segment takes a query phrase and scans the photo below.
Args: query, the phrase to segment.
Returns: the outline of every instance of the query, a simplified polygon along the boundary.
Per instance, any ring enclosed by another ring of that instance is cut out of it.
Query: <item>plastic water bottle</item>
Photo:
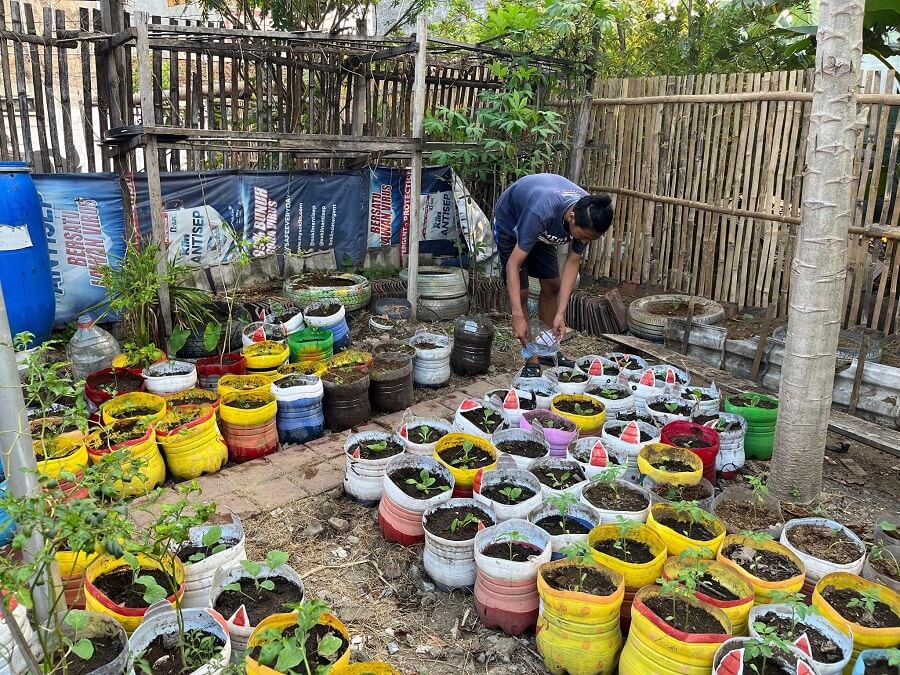
[[[74,381],[82,380],[95,371],[111,367],[113,357],[120,353],[121,349],[116,339],[108,332],[96,326],[90,316],[82,315],[78,321],[78,328],[67,346],[66,352],[71,364]]]
[[[540,358],[555,357],[559,351],[560,346],[560,342],[549,328],[539,320],[533,320],[530,324],[531,341],[521,349],[521,354],[526,360],[536,356]]]

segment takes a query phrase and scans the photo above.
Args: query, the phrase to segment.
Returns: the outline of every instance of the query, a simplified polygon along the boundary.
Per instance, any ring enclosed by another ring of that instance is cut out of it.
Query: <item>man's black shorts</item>
[[[520,288],[528,289],[528,277],[540,279],[553,279],[559,277],[559,266],[556,247],[541,241],[537,241],[527,256],[519,272]],[[498,244],[498,248],[501,264],[501,272],[504,283],[506,283],[506,264],[513,250]]]

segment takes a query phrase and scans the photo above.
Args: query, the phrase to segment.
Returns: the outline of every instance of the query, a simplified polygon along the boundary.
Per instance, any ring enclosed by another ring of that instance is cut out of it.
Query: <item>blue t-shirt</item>
[[[494,234],[500,247],[510,249],[517,245],[527,254],[539,240],[552,245],[567,243],[573,240],[564,221],[565,212],[581,198],[589,193],[559,174],[541,173],[523,177],[513,183],[500,196],[494,210]],[[581,255],[587,247],[586,243],[574,240],[572,247],[573,252]]]

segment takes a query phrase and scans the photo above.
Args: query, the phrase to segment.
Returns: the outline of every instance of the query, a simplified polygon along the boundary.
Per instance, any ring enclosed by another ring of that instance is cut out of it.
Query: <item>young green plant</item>
[[[311,653],[309,644],[311,633],[316,626],[322,624],[324,614],[328,611],[328,607],[320,600],[309,600],[299,603],[288,604],[287,608],[296,612],[296,625],[285,629],[273,628],[264,629],[259,635],[260,643],[258,662],[280,673],[290,673],[298,675],[325,675],[331,671],[332,664],[340,657],[339,651],[344,644],[344,639],[330,629],[314,641],[315,651]]]
[[[241,560],[239,564],[251,579],[258,595],[261,591],[273,591],[275,587],[274,581],[269,576],[262,576],[263,572],[263,564],[248,560]],[[266,556],[265,565],[268,571],[272,573],[288,561],[289,555],[283,551],[277,550],[270,550]],[[242,583],[239,581],[223,586],[222,591],[231,591],[247,595],[242,588]]]
[[[410,478],[405,480],[406,484],[415,486],[416,490],[423,493],[427,496],[429,492],[447,492],[451,487],[444,485],[435,485],[437,479],[431,475],[429,471],[424,468],[420,470],[418,479]]]

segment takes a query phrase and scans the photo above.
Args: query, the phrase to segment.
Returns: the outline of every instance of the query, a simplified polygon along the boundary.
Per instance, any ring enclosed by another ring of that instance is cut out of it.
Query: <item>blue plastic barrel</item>
[[[31,346],[35,346],[49,338],[55,316],[55,299],[48,246],[38,194],[30,174],[32,170],[23,162],[0,162],[0,275],[8,319],[12,335],[25,331],[34,334],[35,339]]]

